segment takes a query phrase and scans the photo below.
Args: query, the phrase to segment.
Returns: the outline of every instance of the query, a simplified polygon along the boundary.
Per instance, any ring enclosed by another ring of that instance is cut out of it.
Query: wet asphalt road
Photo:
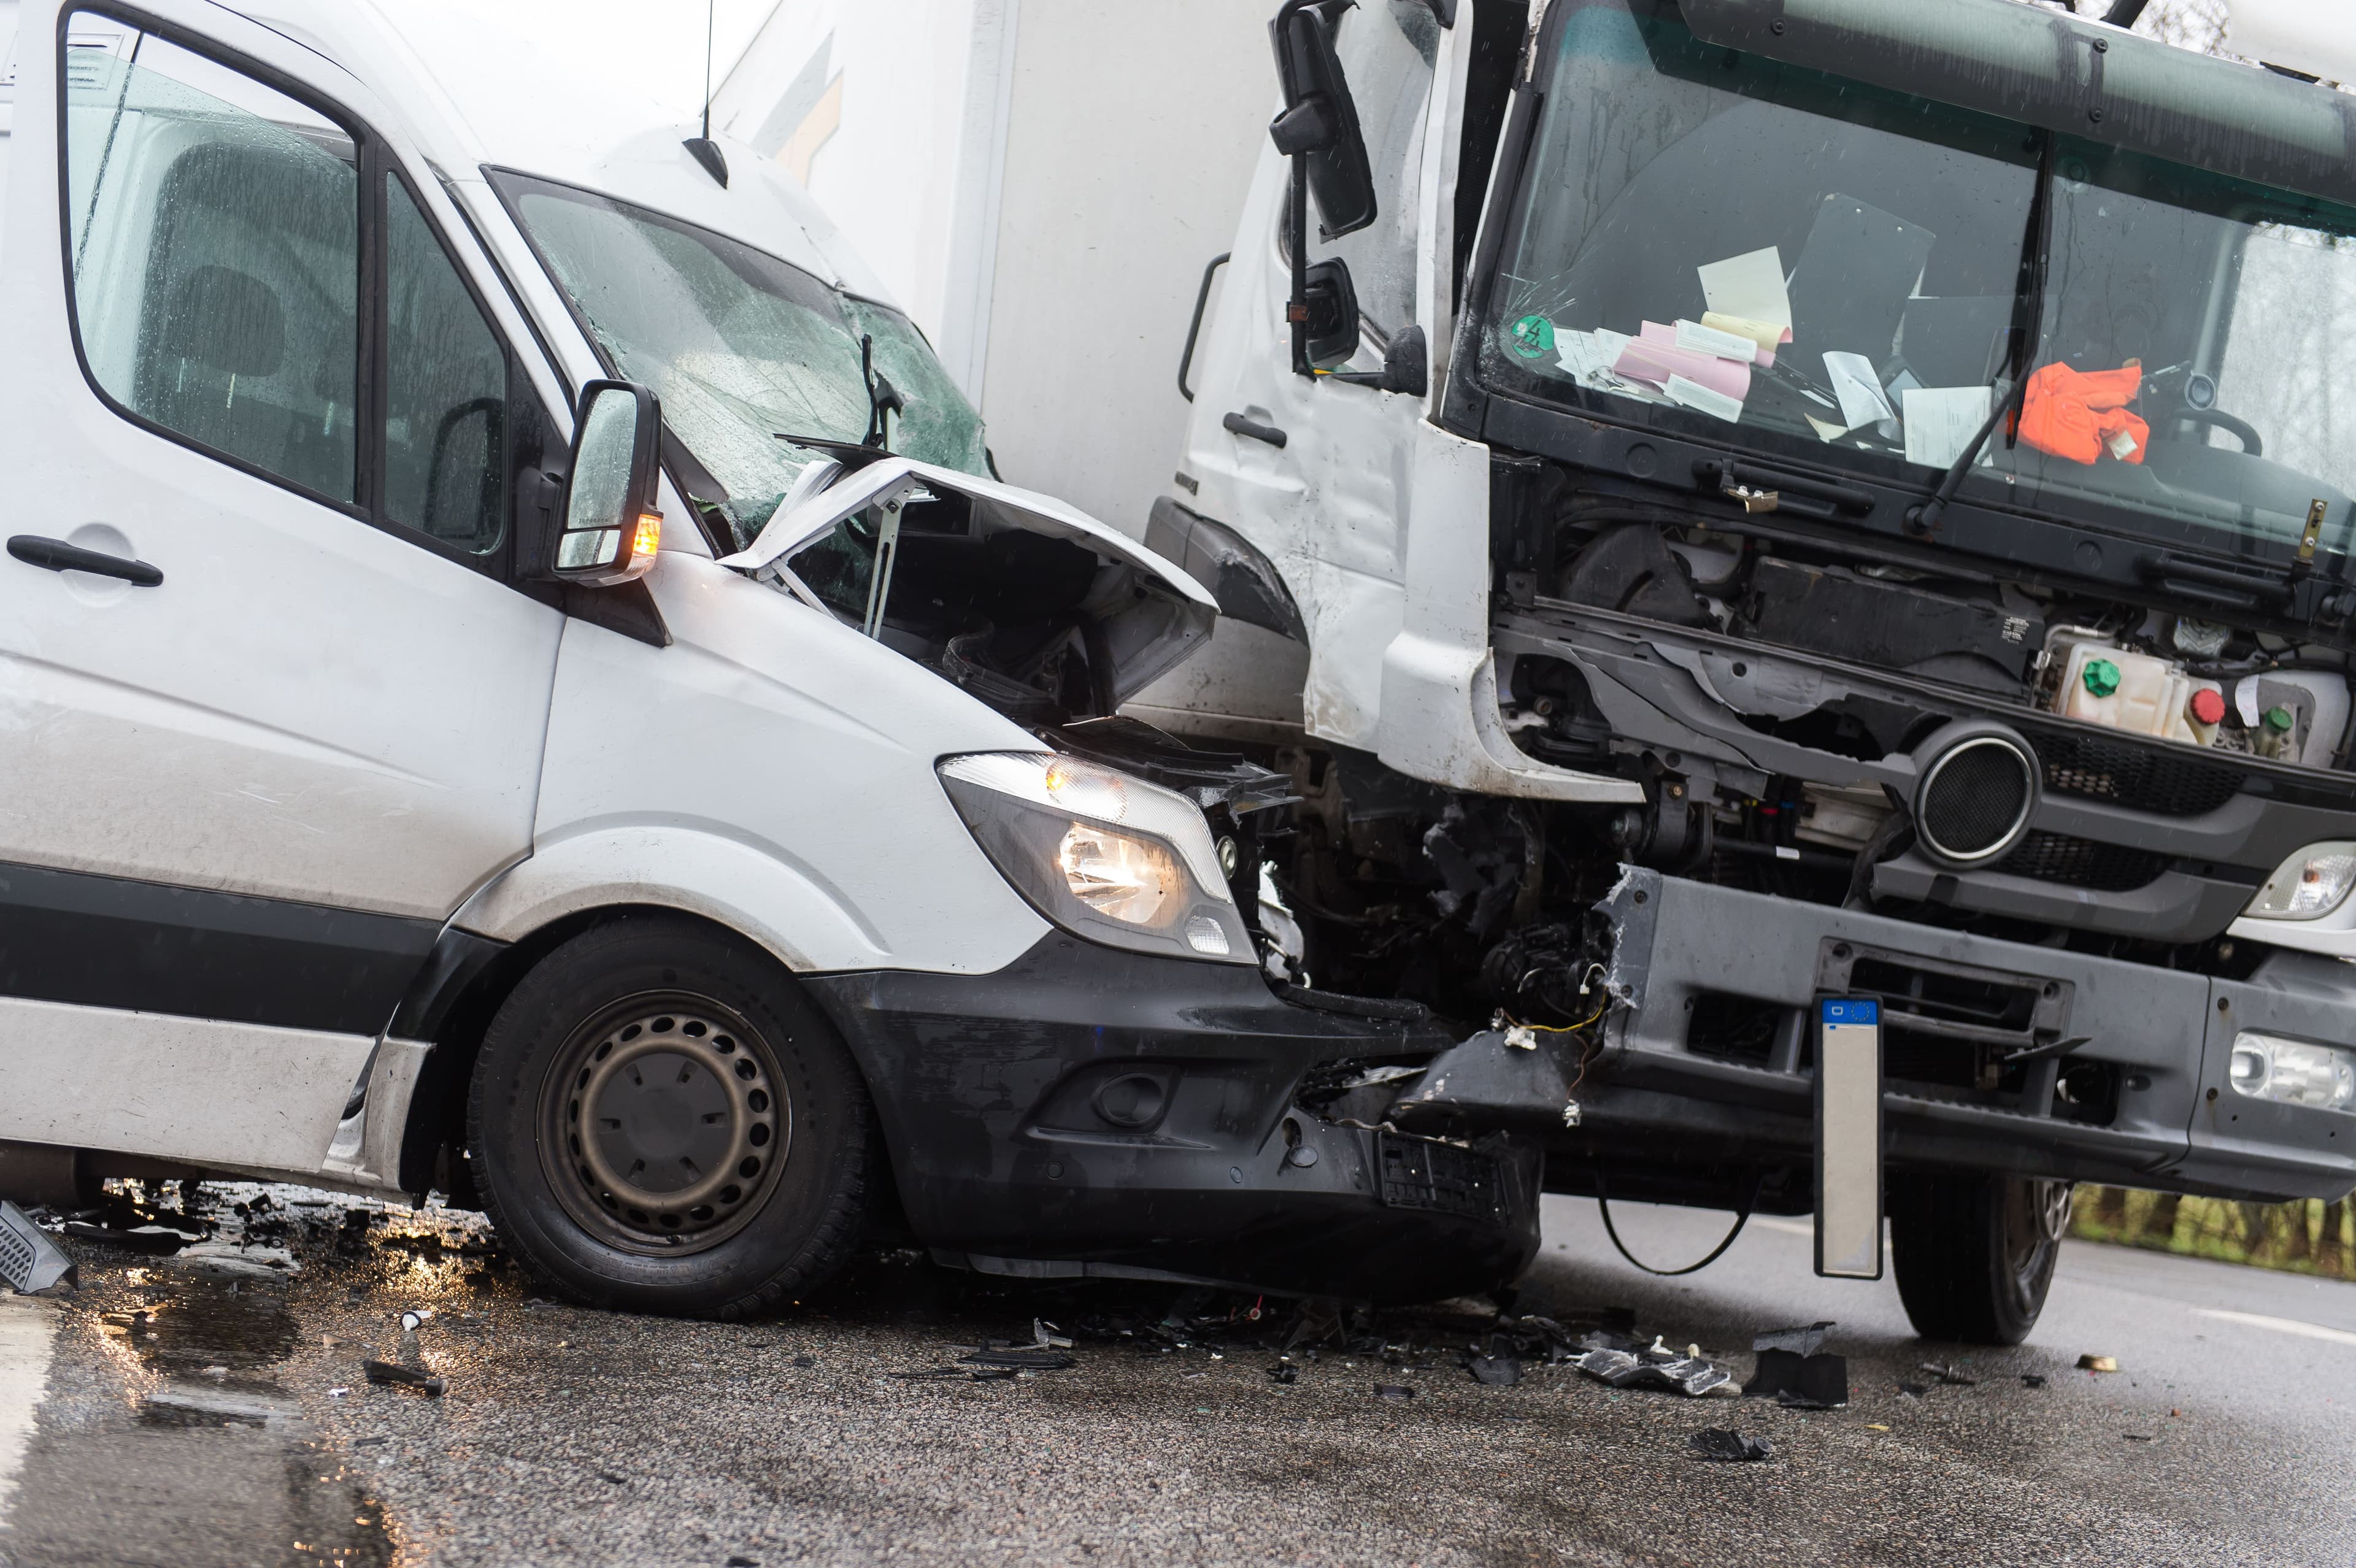
[[[1685,1281],[1649,1280],[1611,1254],[1590,1203],[1548,1199],[1547,1244],[1517,1309],[1633,1307],[1643,1329],[1700,1345],[1747,1375],[1756,1328],[1831,1317],[1831,1348],[1851,1357],[1849,1408],[1808,1413],[1747,1400],[1612,1391],[1567,1368],[1534,1368],[1516,1387],[1477,1386],[1456,1360],[1478,1327],[1468,1319],[1388,1314],[1377,1326],[1401,1356],[1329,1351],[1281,1386],[1250,1322],[1166,1349],[1150,1334],[1080,1339],[1076,1368],[989,1383],[893,1380],[890,1372],[941,1366],[985,1336],[1025,1338],[1036,1311],[1066,1326],[1157,1319],[1173,1290],[1004,1290],[917,1264],[878,1262],[788,1318],[745,1326],[692,1325],[535,1305],[469,1216],[392,1210],[356,1245],[331,1243],[342,1201],[293,1210],[299,1275],[230,1279],[82,1242],[83,1289],[61,1304],[0,1299],[0,1563],[48,1564],[725,1564],[732,1562],[1895,1564],[2345,1564],[2356,1560],[2356,1287],[2074,1243],[2031,1344],[2002,1353],[1925,1345],[1911,1337],[1892,1286],[1814,1279],[1804,1224],[1759,1221],[1718,1265]],[[1649,1262],[1682,1264],[1714,1243],[1725,1217],[1627,1206],[1622,1232]],[[399,1312],[432,1307],[415,1349],[448,1386],[439,1400],[365,1381],[361,1357],[400,1354]],[[1729,1424],[1775,1440],[1772,1463],[1710,1466],[1685,1456],[1690,1431]],[[1923,1360],[1954,1360],[1979,1382],[1901,1395]],[[2072,1370],[2082,1350],[2116,1355],[2115,1377]],[[1377,1382],[1413,1387],[1412,1400],[1376,1398]]]

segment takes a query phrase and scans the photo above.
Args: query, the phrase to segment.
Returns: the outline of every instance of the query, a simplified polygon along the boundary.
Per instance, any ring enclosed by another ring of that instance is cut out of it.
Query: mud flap
[[[1883,1274],[1881,1039],[1877,1001],[1835,998],[1821,1002],[1821,1029],[1815,1075],[1815,1272],[1821,1276],[1876,1280]]]

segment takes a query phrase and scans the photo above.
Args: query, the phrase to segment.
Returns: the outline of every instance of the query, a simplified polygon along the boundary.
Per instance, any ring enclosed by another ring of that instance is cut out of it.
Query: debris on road
[[[2080,1355],[2076,1364],[2080,1369],[2097,1373],[2110,1373],[2118,1371],[2118,1365],[2115,1357],[2088,1353]]]
[[[1267,1370],[1269,1378],[1278,1384],[1290,1385],[1297,1383],[1300,1371],[1286,1359]]]
[[[1837,1325],[1837,1320],[1819,1320],[1812,1324],[1765,1330],[1754,1336],[1753,1352],[1783,1351],[1804,1358],[1819,1352],[1829,1329]]]
[[[1695,1432],[1688,1437],[1688,1447],[1697,1458],[1718,1462],[1755,1462],[1772,1459],[1775,1451],[1772,1440],[1764,1436],[1745,1436],[1735,1429],[1709,1428]]]
[[[1377,1397],[1387,1400],[1400,1401],[1410,1400],[1416,1397],[1416,1389],[1407,1385],[1376,1383],[1374,1388]]]
[[[2021,1374],[2020,1380],[2024,1386],[2033,1389],[2040,1389],[2046,1387],[2048,1381],[2045,1375],[2037,1373]]]
[[[1703,1358],[1665,1349],[1657,1338],[1653,1345],[1638,1352],[1608,1348],[1590,1349],[1572,1361],[1580,1370],[1614,1388],[1658,1387],[1697,1398],[1732,1382],[1730,1372]]]
[[[78,1286],[78,1267],[49,1238],[48,1234],[14,1203],[0,1200],[0,1277],[19,1294],[35,1294],[62,1282],[70,1289]]]
[[[1077,1365],[1076,1358],[1063,1350],[1041,1347],[1004,1345],[985,1340],[982,1345],[958,1358],[961,1363],[980,1367],[1012,1370],[1044,1371],[1067,1369]]]
[[[156,1225],[142,1225],[125,1228],[70,1219],[63,1226],[64,1233],[76,1238],[107,1243],[148,1255],[165,1256],[176,1253],[200,1237]]]
[[[1803,1326],[1771,1329],[1755,1336],[1753,1345],[1757,1359],[1753,1375],[1741,1390],[1746,1396],[1773,1396],[1785,1407],[1807,1410],[1844,1408],[1848,1402],[1847,1358],[1820,1350],[1826,1333],[1836,1324],[1828,1319]]]
[[[1924,1397],[1929,1392],[1928,1385],[1920,1383],[1901,1381],[1898,1386],[1900,1393],[1905,1397],[1919,1399]]]
[[[430,1398],[439,1398],[446,1390],[446,1381],[423,1370],[370,1359],[363,1360],[363,1369],[369,1383],[415,1388]]]
[[[1488,1386],[1510,1386],[1519,1383],[1525,1375],[1522,1362],[1516,1358],[1492,1354],[1470,1358],[1466,1363],[1467,1370],[1473,1381]]]
[[[1977,1386],[1979,1379],[1965,1373],[1949,1364],[1937,1362],[1925,1362],[1920,1364],[1920,1370],[1931,1373],[1940,1384],[1969,1387]]]
[[[286,1249],[264,1246],[241,1246],[227,1242],[209,1241],[187,1246],[165,1261],[168,1266],[186,1270],[200,1276],[235,1282],[283,1279],[301,1272],[301,1265]]]

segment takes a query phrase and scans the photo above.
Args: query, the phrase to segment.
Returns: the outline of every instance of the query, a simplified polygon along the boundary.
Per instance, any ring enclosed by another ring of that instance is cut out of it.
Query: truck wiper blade
[[[2043,133],[2019,268],[2014,309],[2008,335],[2008,352],[2002,378],[2010,382],[2004,396],[1997,400],[1990,416],[1950,467],[1929,501],[1911,513],[1909,519],[1917,531],[1927,536],[1937,531],[1946,509],[2000,422],[2021,407],[2036,349],[2041,343],[2051,231],[2051,202],[2055,135],[2048,129]],[[2007,429],[2008,448],[2018,443],[2018,423]]]

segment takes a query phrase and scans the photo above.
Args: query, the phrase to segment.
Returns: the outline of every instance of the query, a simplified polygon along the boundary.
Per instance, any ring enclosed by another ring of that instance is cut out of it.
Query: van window
[[[82,354],[99,387],[134,415],[324,497],[348,504],[355,493],[354,408],[359,341],[359,191],[353,136],[310,108],[236,71],[103,16],[77,12],[67,31],[65,156],[74,315]]]
[[[504,428],[508,384],[505,353],[402,180],[386,176],[387,302],[385,456],[382,508],[386,517],[476,555],[496,550],[504,535]]]

